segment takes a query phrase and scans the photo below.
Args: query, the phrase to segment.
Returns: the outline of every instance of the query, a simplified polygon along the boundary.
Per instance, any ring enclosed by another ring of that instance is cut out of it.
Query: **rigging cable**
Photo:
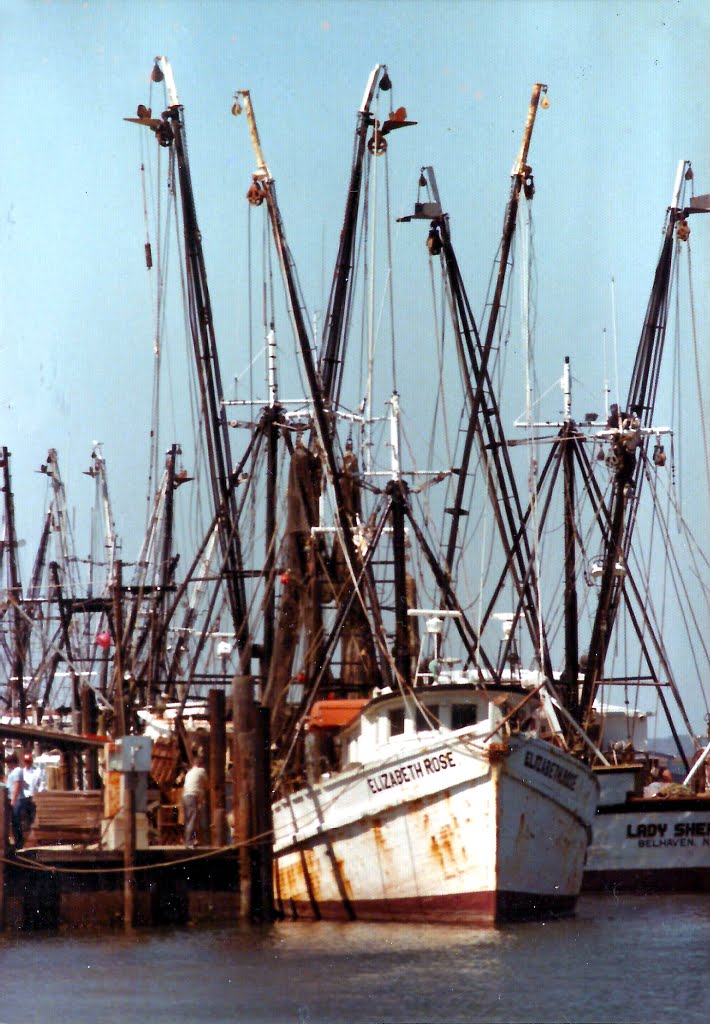
[[[397,389],[395,329],[392,264],[391,212],[389,168],[389,159],[385,152],[385,190],[386,216],[385,220],[387,236],[387,256],[388,260],[387,281],[387,292],[389,296],[391,344],[391,370],[392,388],[396,393]]]
[[[698,680],[707,709],[708,700],[703,683],[703,677],[698,664],[698,644],[703,651],[706,663],[710,661],[710,652],[704,638],[704,631],[701,627],[696,612],[695,605],[692,600],[672,542],[668,517],[660,519],[664,546],[668,554],[671,579],[679,609],[686,608],[690,619],[694,627],[694,636],[690,635],[687,624],[687,618],[683,614],[683,622],[686,628],[689,652],[695,666]],[[686,540],[690,535],[677,503],[673,500],[671,487],[669,487],[669,499],[673,505],[677,516],[683,523]],[[647,467],[647,476],[650,485],[654,490],[654,504],[658,478],[651,476]],[[696,579],[700,579],[700,570],[690,551],[694,567]]]
[[[698,401],[698,408],[700,423],[700,433],[703,443],[706,485],[708,489],[708,495],[710,499],[710,455],[705,417],[705,407],[702,388],[702,377],[700,369],[696,318],[691,258],[690,239],[686,239],[687,250],[688,278],[692,339]]]
[[[533,341],[530,317],[530,288],[531,280],[530,257],[530,239],[532,218],[531,205],[523,195],[521,199],[524,215],[520,217],[522,257],[521,322],[526,363],[526,417],[531,455],[529,462],[528,487],[530,498],[532,529],[532,556],[534,560],[536,581],[536,598],[539,611],[538,618],[542,608],[540,550],[540,542],[537,503],[538,458],[536,441],[532,424],[532,392],[535,375],[533,360]],[[541,670],[545,663],[543,639],[543,631],[539,622],[537,637],[532,640],[537,642],[538,648],[537,653]]]

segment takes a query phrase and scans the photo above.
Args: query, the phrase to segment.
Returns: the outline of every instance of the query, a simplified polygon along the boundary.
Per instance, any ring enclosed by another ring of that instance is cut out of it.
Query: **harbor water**
[[[478,930],[458,927],[284,922],[273,926],[140,931],[129,937],[120,932],[0,935],[0,1024],[45,1024],[59,1018],[77,1024],[107,1022],[166,1024],[371,1024],[502,1022],[676,1022],[704,1024],[710,1019],[709,951],[710,937],[710,893],[693,896],[584,896],[573,919]]]

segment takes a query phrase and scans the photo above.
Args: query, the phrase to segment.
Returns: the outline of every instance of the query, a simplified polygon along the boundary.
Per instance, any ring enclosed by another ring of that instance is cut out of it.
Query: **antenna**
[[[609,414],[609,396],[610,390],[607,363],[607,333],[606,328],[603,328],[603,371],[604,375],[603,384],[604,406],[604,412],[605,420],[608,420]]]
[[[611,287],[613,347],[614,369],[614,385],[616,393],[617,404],[617,408],[621,411],[620,395],[619,390],[618,358],[617,333],[617,321],[615,291],[615,280],[612,275],[610,283]]]

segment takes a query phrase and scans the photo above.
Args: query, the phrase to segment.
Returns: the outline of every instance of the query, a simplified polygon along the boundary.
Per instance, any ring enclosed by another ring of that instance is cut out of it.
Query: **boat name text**
[[[660,822],[626,826],[626,838],[636,840],[639,846],[646,847],[679,846],[693,846],[695,837],[703,838],[702,846],[710,846],[710,821],[688,822],[675,822],[672,832],[669,832],[669,824]]]
[[[373,794],[410,782],[427,774],[435,774],[445,769],[455,767],[452,751],[447,751],[430,757],[424,758],[412,763],[368,777],[367,782],[370,789]]]
[[[571,791],[575,789],[578,777],[576,773],[540,755],[535,755],[530,751],[525,752],[524,762],[525,766],[550,778]]]

